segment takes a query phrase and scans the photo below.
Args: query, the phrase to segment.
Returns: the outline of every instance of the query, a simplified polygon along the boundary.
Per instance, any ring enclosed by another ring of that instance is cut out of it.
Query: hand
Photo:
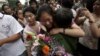
[[[93,21],[94,22],[95,21],[93,15],[92,17],[92,13],[90,13],[88,9],[84,8],[83,10],[82,8],[82,14],[88,18],[90,20],[88,21]]]
[[[54,35],[53,34],[63,33],[63,28],[55,28],[51,30],[50,33],[50,34]]]
[[[87,17],[90,18],[92,15],[89,11],[88,9],[84,8],[82,10],[82,14]]]

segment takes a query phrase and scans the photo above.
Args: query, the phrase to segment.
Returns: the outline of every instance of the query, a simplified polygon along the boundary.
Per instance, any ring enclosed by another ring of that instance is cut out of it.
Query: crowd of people
[[[0,16],[0,56],[100,56],[100,52],[99,54],[100,48],[100,9],[100,0],[44,0],[40,0],[40,2],[39,2],[35,0],[30,0],[28,6],[23,6],[20,1],[17,1],[16,4],[16,8],[14,9],[8,4],[3,4],[1,9]]]

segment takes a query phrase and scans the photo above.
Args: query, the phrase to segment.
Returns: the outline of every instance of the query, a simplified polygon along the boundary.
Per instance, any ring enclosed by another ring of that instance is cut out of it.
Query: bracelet
[[[96,23],[94,22],[89,20],[89,23]]]

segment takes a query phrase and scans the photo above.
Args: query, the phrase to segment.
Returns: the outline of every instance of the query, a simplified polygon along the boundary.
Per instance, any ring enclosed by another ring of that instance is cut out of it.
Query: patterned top
[[[90,20],[87,19],[84,23],[82,27],[83,31],[84,30],[86,35],[84,37],[80,38],[79,37],[79,42],[86,47],[90,48],[91,49],[97,50],[98,48],[98,38],[93,37],[93,35],[91,33],[90,29],[90,25],[88,21]],[[100,25],[100,20],[95,23],[98,25]]]

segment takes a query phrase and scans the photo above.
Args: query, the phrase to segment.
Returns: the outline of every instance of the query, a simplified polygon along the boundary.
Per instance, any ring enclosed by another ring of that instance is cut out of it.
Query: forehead
[[[52,18],[52,14],[51,16],[50,14],[46,12],[42,12],[41,17],[44,17],[41,19],[45,19],[43,20],[47,19],[51,19]]]
[[[25,15],[35,15],[31,12],[27,12],[29,11],[25,12]]]
[[[9,6],[7,5],[5,6],[3,7],[5,8],[9,8]]]
[[[20,13],[24,12],[22,10],[18,10],[19,14]]]

